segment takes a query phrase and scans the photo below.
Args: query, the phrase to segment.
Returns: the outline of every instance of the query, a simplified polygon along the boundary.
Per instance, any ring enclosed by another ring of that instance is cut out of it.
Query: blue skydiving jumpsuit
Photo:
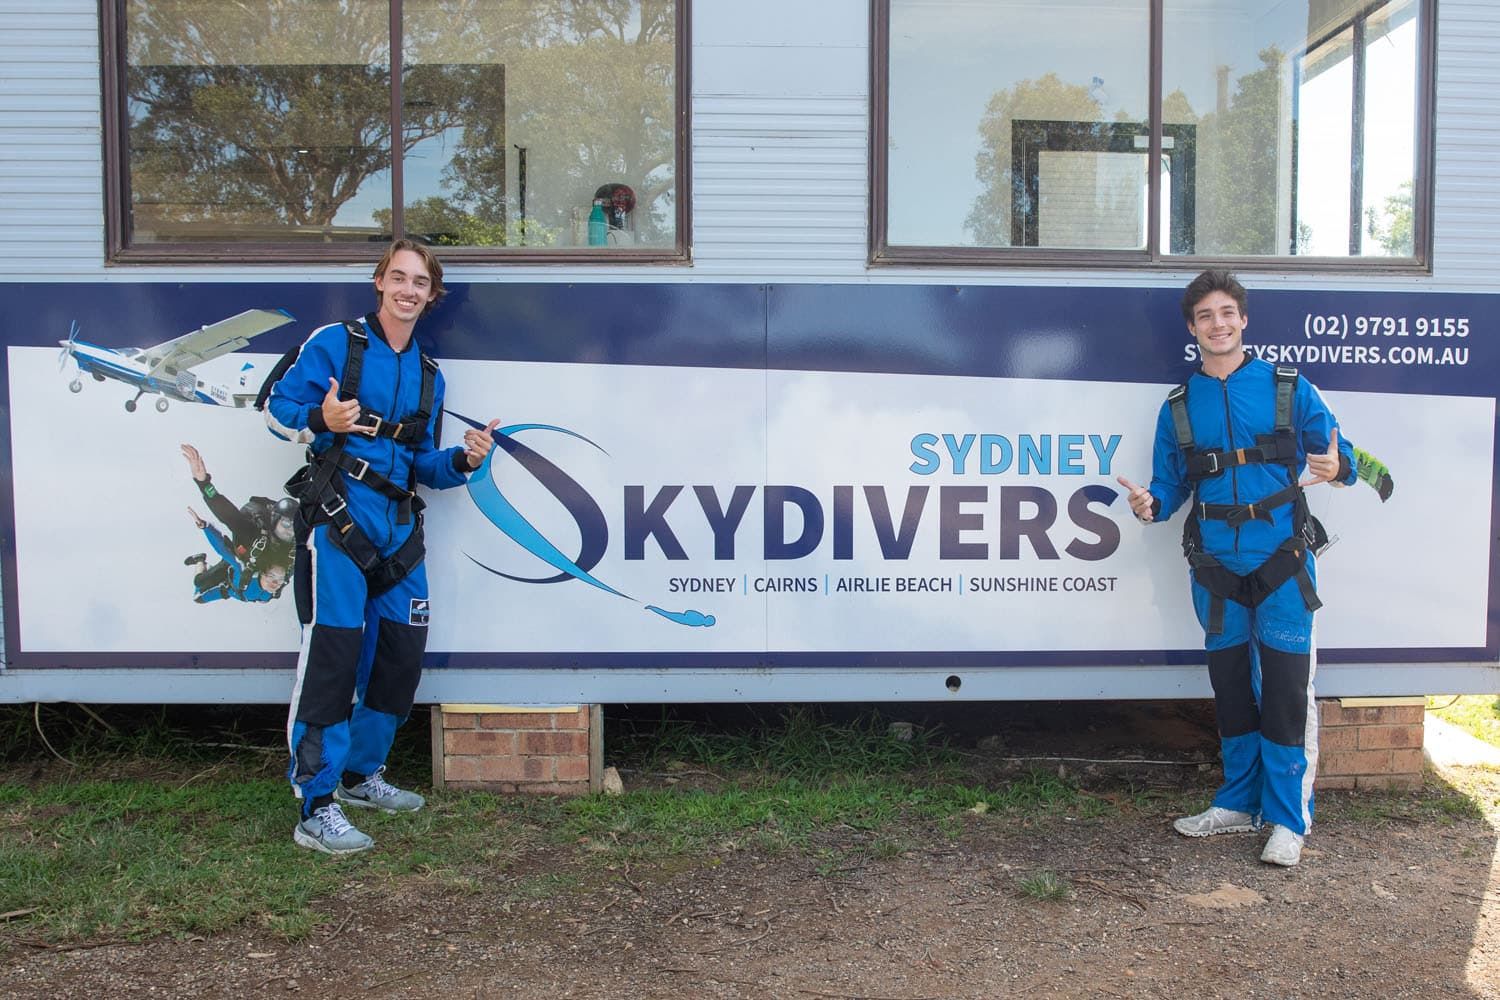
[[[228,578],[224,583],[194,591],[194,601],[203,604],[230,598],[248,602],[269,602],[277,596],[264,589],[259,582],[259,575],[240,562],[230,541],[219,531],[210,525],[202,529],[210,545],[227,566]]]
[[[341,778],[351,785],[374,773],[384,762],[398,727],[410,712],[425,648],[429,610],[425,565],[419,564],[387,592],[371,597],[365,575],[340,545],[338,527],[325,522],[309,529],[300,526],[294,585],[303,632],[288,722],[291,782],[306,816],[328,800]],[[273,433],[290,440],[305,440],[311,431],[310,454],[323,455],[336,445],[336,436],[327,430],[321,408],[332,376],[343,383],[350,336],[342,324],[318,328],[302,346],[292,366],[270,392],[266,419]],[[368,462],[370,470],[404,489],[454,487],[466,482],[468,467],[462,446],[439,451],[436,444],[445,391],[441,373],[435,372],[434,400],[420,440],[414,446],[354,432],[344,436],[345,455]],[[399,355],[391,349],[374,313],[362,320],[369,337],[356,396],[364,408],[391,422],[410,417],[421,409],[422,360],[414,338]],[[418,521],[410,509],[338,469],[350,516],[383,558],[399,551]]]
[[[1255,608],[1224,599],[1222,633],[1210,629],[1214,600],[1194,573],[1192,583],[1194,606],[1203,627],[1226,779],[1214,798],[1214,806],[1256,815],[1304,835],[1312,821],[1312,790],[1317,758],[1317,730],[1313,688],[1314,665],[1313,616],[1296,578],[1287,579]],[[1197,451],[1254,449],[1257,436],[1274,432],[1277,388],[1274,365],[1250,357],[1224,381],[1197,371],[1187,383],[1186,409]],[[1284,504],[1269,511],[1270,520],[1252,519],[1232,528],[1226,520],[1198,518],[1203,550],[1234,574],[1245,576],[1260,568],[1294,532],[1294,504]],[[1295,483],[1297,475],[1281,463],[1241,464],[1199,481],[1197,501],[1209,505],[1255,505]],[[1161,408],[1155,437],[1151,494],[1159,505],[1155,520],[1165,522],[1193,493],[1169,402]],[[1293,394],[1291,420],[1299,471],[1308,453],[1326,452],[1336,420],[1313,385],[1299,377]],[[1351,445],[1340,432],[1338,481],[1352,485],[1357,475]],[[1315,581],[1314,556],[1309,549],[1305,556],[1309,582]],[[1201,510],[1195,502],[1186,516],[1197,517]]]

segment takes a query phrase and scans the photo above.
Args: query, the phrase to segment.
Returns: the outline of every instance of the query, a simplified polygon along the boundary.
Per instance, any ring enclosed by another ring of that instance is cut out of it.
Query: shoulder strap
[[[1295,391],[1299,378],[1298,369],[1291,367],[1277,366],[1275,370],[1276,393],[1275,408],[1275,432],[1291,432],[1293,424],[1292,416]]]
[[[340,380],[340,398],[345,400],[356,399],[362,375],[363,354],[369,339],[362,322],[355,320],[344,320],[343,325],[348,336],[348,346],[343,374]]]
[[[1178,445],[1186,454],[1196,450],[1191,426],[1186,409],[1187,383],[1179,385],[1169,392],[1167,399],[1172,417]]]

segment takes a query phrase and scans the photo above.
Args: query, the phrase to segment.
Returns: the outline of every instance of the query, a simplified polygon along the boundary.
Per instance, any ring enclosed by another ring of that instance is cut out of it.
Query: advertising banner
[[[498,448],[467,486],[428,496],[429,667],[761,669],[1138,665],[1200,662],[1201,643],[1180,546],[1182,512],[1166,524],[1136,524],[1116,477],[1149,483],[1155,419],[1169,388],[1187,379],[1198,363],[1172,289],[818,285],[467,284],[459,286],[417,332],[446,377],[445,444],[496,418]],[[276,360],[318,327],[374,308],[365,284],[117,284],[11,286],[37,312],[5,329],[3,494],[5,643],[9,667],[284,668],[293,664],[300,633],[291,595],[292,543],[277,526],[290,505],[282,484],[303,464],[302,448],[274,439],[250,402]],[[1247,345],[1317,385],[1349,440],[1387,464],[1396,487],[1387,502],[1368,486],[1310,488],[1309,505],[1336,541],[1318,560],[1320,658],[1327,662],[1494,661],[1500,651],[1493,597],[1497,358],[1491,297],[1251,290]]]

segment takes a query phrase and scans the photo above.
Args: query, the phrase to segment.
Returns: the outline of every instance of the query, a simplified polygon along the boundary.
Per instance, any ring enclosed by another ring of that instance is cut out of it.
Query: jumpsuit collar
[[[1222,380],[1227,381],[1250,364],[1254,359],[1251,353],[1247,350],[1242,350],[1242,359],[1238,366]],[[1219,381],[1218,377],[1207,374],[1201,363],[1196,372],[1196,374]]]
[[[389,348],[392,347],[379,321],[377,313],[373,311],[365,314],[364,321],[373,333]],[[415,332],[403,350],[398,352],[391,348],[393,353],[404,354],[408,350],[412,349],[416,342]]]

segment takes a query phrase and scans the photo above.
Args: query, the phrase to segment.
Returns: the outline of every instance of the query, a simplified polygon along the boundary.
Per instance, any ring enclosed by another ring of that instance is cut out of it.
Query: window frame
[[[1434,191],[1437,0],[1417,0],[1419,39],[1416,68],[1416,151],[1413,180],[1413,257],[1354,257],[1163,254],[1152,234],[1142,250],[892,245],[889,241],[889,151],[891,0],[870,0],[870,71],[869,250],[867,262],[870,267],[978,267],[1032,269],[1111,269],[1179,271],[1221,267],[1244,271],[1303,273],[1362,273],[1432,275]],[[1164,0],[1149,0],[1148,100],[1149,128],[1148,164],[1161,161],[1163,129],[1160,111],[1163,95]],[[1159,234],[1161,222],[1161,187],[1155,171],[1149,171],[1146,233]]]
[[[124,82],[126,50],[126,0],[101,0],[101,112],[104,176],[105,264],[345,264],[377,261],[386,243],[352,242],[322,244],[215,242],[130,244],[129,238],[129,166],[125,148],[128,117]],[[674,143],[674,192],[675,238],[672,248],[571,248],[552,250],[449,246],[439,248],[445,264],[581,265],[691,264],[690,108],[691,0],[675,0]],[[391,42],[391,135],[400,135],[403,59],[403,0],[389,0],[389,27]],[[391,164],[392,230],[403,235],[403,159],[396,155]]]

